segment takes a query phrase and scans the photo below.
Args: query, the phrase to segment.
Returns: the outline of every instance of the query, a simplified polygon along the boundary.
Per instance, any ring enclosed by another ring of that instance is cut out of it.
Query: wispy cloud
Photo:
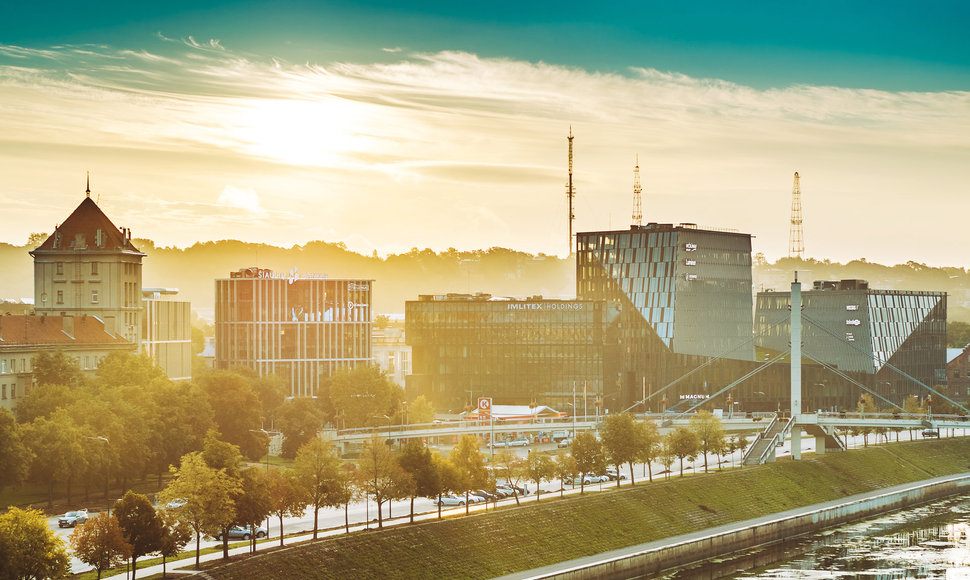
[[[890,213],[882,204],[909,197],[918,183],[944,198],[956,198],[970,176],[963,159],[970,146],[970,92],[908,93],[798,85],[772,91],[641,67],[617,74],[453,52],[407,54],[398,47],[382,49],[397,59],[389,63],[293,64],[274,56],[258,57],[236,53],[216,40],[170,39],[160,34],[160,50],[120,50],[94,45],[39,49],[0,45],[0,157],[25,144],[73,147],[80,151],[115,148],[197,157],[189,172],[208,171],[243,172],[247,163],[269,164],[279,187],[225,188],[237,175],[206,180],[206,188],[169,201],[170,216],[198,215],[216,208],[236,212],[233,218],[272,217],[303,224],[314,211],[344,225],[343,239],[357,233],[381,248],[393,240],[366,220],[374,206],[404,216],[418,203],[444,208],[467,204],[471,226],[434,223],[439,240],[463,236],[469,246],[489,247],[488,234],[501,224],[524,248],[555,253],[552,242],[524,242],[531,217],[548,215],[546,238],[558,236],[563,218],[549,209],[561,201],[567,126],[574,125],[580,226],[599,229],[629,220],[632,159],[639,152],[646,205],[654,219],[732,225],[773,240],[787,236],[786,215],[791,172],[802,170],[807,194],[806,220],[822,204],[843,210],[825,218],[832,228],[850,228],[861,212],[878,221]],[[431,217],[416,218],[411,236],[427,235]],[[312,210],[273,214],[297,199]],[[774,212],[769,224],[751,208]],[[432,240],[403,245],[436,245]]]

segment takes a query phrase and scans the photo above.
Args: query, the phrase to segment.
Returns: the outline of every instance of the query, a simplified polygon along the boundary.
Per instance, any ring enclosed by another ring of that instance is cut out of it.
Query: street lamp
[[[108,493],[109,479],[106,467],[106,457],[107,449],[103,449],[101,454],[102,456],[102,471],[104,472],[105,480],[104,500],[108,500]],[[87,439],[99,441],[109,444],[110,443],[107,437],[99,435],[100,436],[86,436]],[[109,507],[109,516],[110,514],[110,505]]]

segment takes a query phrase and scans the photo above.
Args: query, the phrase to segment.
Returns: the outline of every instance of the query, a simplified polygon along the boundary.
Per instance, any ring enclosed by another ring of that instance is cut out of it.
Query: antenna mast
[[[792,203],[790,233],[789,251],[788,256],[791,257],[803,258],[804,248],[804,240],[802,222],[802,210],[799,177],[798,172],[795,172],[792,194]]]
[[[574,137],[570,128],[568,138],[568,179],[566,191],[566,195],[568,202],[568,240],[569,256],[572,256],[574,252],[573,247],[573,225],[575,218],[573,207],[573,200],[575,196],[575,189],[573,185],[573,141]]]
[[[642,191],[637,154],[635,159],[634,178],[633,193],[634,193],[633,216],[633,225],[638,227],[642,226],[641,195]]]

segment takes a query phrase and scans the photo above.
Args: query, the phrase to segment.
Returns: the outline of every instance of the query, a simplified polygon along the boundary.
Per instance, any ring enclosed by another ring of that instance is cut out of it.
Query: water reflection
[[[764,549],[751,551],[733,557],[709,561],[660,576],[669,580],[711,580],[723,578],[796,579],[826,579],[830,578],[880,580],[915,579],[970,579],[970,496],[963,496],[882,516]]]

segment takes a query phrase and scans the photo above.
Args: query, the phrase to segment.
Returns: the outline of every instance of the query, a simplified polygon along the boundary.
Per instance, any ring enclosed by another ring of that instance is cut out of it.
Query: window
[[[0,399],[5,400],[7,399],[7,386],[8,385],[4,384],[2,386],[2,390],[0,390]]]
[[[92,262],[91,265],[91,275],[95,276],[98,275],[98,262]]]
[[[11,384],[10,387],[10,398],[12,399],[16,399],[17,397],[17,391],[16,384]]]
[[[57,293],[57,297],[56,304],[63,304],[63,291],[58,289]]]
[[[63,270],[63,262],[56,262],[55,269],[56,276],[57,275],[63,275],[64,271]]]
[[[94,304],[98,304],[99,302],[99,292],[97,289],[93,289],[92,291],[91,289],[91,303]]]

